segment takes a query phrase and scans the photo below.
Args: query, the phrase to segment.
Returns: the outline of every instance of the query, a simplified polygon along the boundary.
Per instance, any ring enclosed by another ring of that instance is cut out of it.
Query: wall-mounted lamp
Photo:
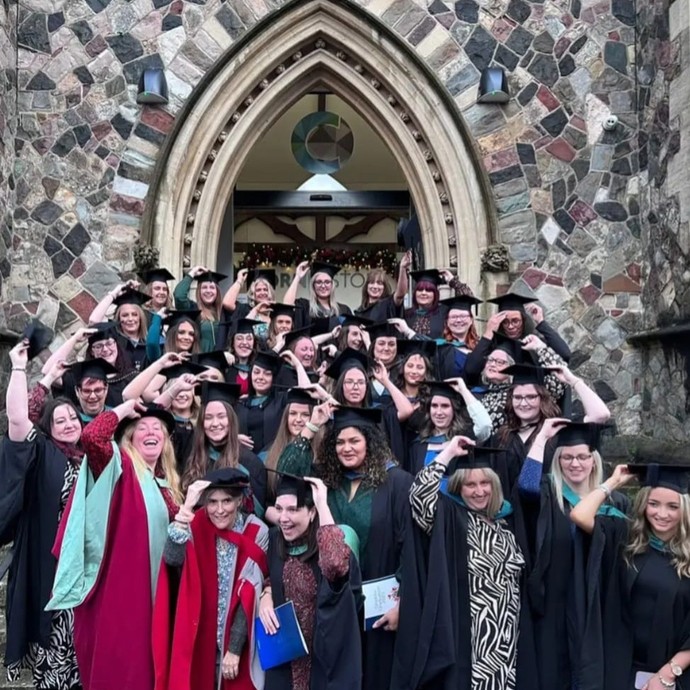
[[[163,69],[149,68],[142,71],[139,81],[137,99],[137,103],[141,104],[160,105],[168,103],[168,90],[166,78]]]
[[[480,77],[477,102],[482,103],[496,103],[500,104],[507,103],[510,99],[507,76],[503,68],[499,67],[490,67],[483,70]]]

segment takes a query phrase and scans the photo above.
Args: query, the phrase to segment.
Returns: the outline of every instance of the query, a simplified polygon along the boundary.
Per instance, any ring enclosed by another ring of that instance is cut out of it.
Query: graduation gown
[[[429,536],[415,526],[412,532],[402,573],[400,624],[398,630],[398,645],[401,652],[396,655],[390,688],[397,690],[472,690],[472,638],[469,600],[468,546],[467,542],[468,510],[443,494],[439,494],[433,529]],[[516,690],[539,690],[536,668],[536,656],[528,606],[523,594],[519,617],[519,634],[517,646]],[[513,528],[513,520],[507,519],[509,528]]]
[[[635,674],[639,671],[655,673],[679,651],[690,649],[690,578],[678,578],[669,555],[650,547],[643,553],[634,557],[632,569],[624,560],[624,549],[628,539],[629,523],[617,517],[596,517],[587,570],[588,598],[579,690],[629,690],[634,686]],[[686,671],[677,681],[677,687],[683,690],[690,688],[690,672]]]
[[[428,332],[420,334],[430,337],[434,339],[442,337],[445,325],[446,317],[449,309],[444,305],[439,304],[432,312],[425,314],[429,322]],[[414,330],[416,320],[419,316],[416,309],[410,309],[405,312],[405,320]]]
[[[361,595],[361,575],[356,558],[351,553],[348,577],[332,584],[323,575],[318,565],[318,554],[308,562],[317,584],[313,644],[311,651],[311,673],[310,690],[357,690],[361,689],[362,665],[358,611]],[[282,538],[278,528],[272,528],[270,535],[268,554],[268,562],[274,608],[286,603],[283,585],[283,570],[285,562],[281,560],[277,548],[278,541]],[[291,663],[266,670],[265,690],[292,690]]]
[[[352,314],[352,311],[347,304],[337,303],[340,314],[322,318],[315,318],[311,316],[310,309],[309,300],[302,298],[297,298],[295,302],[295,321],[293,331],[311,325],[318,325],[318,332],[314,332],[313,335],[323,334],[331,331],[340,324],[340,316]]]
[[[385,321],[390,318],[402,317],[403,313],[403,305],[397,306],[392,295],[373,304],[366,308],[361,307],[355,310],[355,315],[372,320],[373,322],[378,323]]]
[[[409,492],[413,477],[395,465],[388,469],[386,481],[372,492],[367,538],[363,541],[356,515],[349,513],[355,510],[357,495],[352,501],[348,501],[350,482],[346,478],[339,489],[329,491],[329,505],[336,524],[347,524],[357,531],[361,543],[366,540],[365,546],[360,549],[360,565],[363,581],[399,574],[405,557],[403,552],[407,534],[412,530],[412,521],[409,503]],[[379,690],[389,687],[391,670],[395,658],[400,652],[396,644],[396,633],[379,629],[363,632],[363,646],[364,690]],[[312,472],[318,476],[318,465],[312,466],[311,451],[305,448],[304,452],[297,452],[293,449],[286,450],[279,460],[278,470],[306,477]]]
[[[569,518],[571,505],[564,499],[565,512],[560,510],[550,477],[543,477],[540,496],[536,502],[523,498],[522,505],[528,532],[526,541],[522,539],[521,548],[531,553],[532,567],[527,580],[527,591],[533,623],[536,647],[539,651],[537,662],[541,689],[558,690],[571,690],[581,666],[580,661],[586,614],[586,567],[591,537],[575,527]],[[614,491],[611,503],[625,514],[628,502],[624,495]]]
[[[4,664],[9,665],[22,659],[28,651],[29,643],[34,642],[48,648],[51,629],[52,612],[46,612],[45,607],[50,597],[56,569],[56,559],[51,553],[57,532],[62,488],[68,461],[64,454],[47,438],[40,433],[32,432],[32,439],[19,442],[4,439],[0,448],[0,538],[3,545],[14,541],[13,558],[9,571],[6,606],[7,614],[7,633]]]
[[[235,407],[239,423],[239,433],[250,436],[254,442],[254,447],[258,452],[264,449],[272,443],[276,436],[285,407],[286,395],[272,391],[260,405],[252,405],[250,399],[241,399]]]

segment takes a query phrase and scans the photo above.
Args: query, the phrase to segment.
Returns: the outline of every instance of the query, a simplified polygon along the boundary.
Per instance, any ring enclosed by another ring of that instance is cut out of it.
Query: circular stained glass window
[[[354,137],[351,128],[342,117],[334,113],[325,111],[312,113],[304,117],[295,127],[292,134],[291,143],[292,151],[296,160],[301,167],[313,174],[331,174],[341,169],[348,161],[352,155],[354,148]]]

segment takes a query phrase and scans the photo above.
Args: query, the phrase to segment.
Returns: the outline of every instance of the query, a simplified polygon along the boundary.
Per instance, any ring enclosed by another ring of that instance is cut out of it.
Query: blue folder
[[[255,621],[255,637],[260,663],[263,670],[267,670],[284,664],[308,654],[308,649],[296,616],[293,602],[289,601],[274,609],[280,624],[277,634],[271,635],[267,633],[261,620],[257,617]]]

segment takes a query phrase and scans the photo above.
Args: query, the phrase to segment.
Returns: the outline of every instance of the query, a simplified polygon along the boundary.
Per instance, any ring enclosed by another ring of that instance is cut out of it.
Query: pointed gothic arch
[[[449,94],[411,49],[375,17],[348,0],[299,0],[291,3],[253,28],[239,44],[230,49],[190,97],[188,105],[178,114],[176,125],[158,162],[151,190],[152,200],[143,221],[142,238],[159,248],[161,264],[176,270],[198,264],[214,266],[225,208],[243,166],[254,144],[293,103],[316,86],[326,86],[360,113],[389,148],[405,176],[419,216],[427,266],[457,265],[460,274],[470,285],[479,285],[481,250],[494,240],[495,217],[488,181],[461,116]]]

